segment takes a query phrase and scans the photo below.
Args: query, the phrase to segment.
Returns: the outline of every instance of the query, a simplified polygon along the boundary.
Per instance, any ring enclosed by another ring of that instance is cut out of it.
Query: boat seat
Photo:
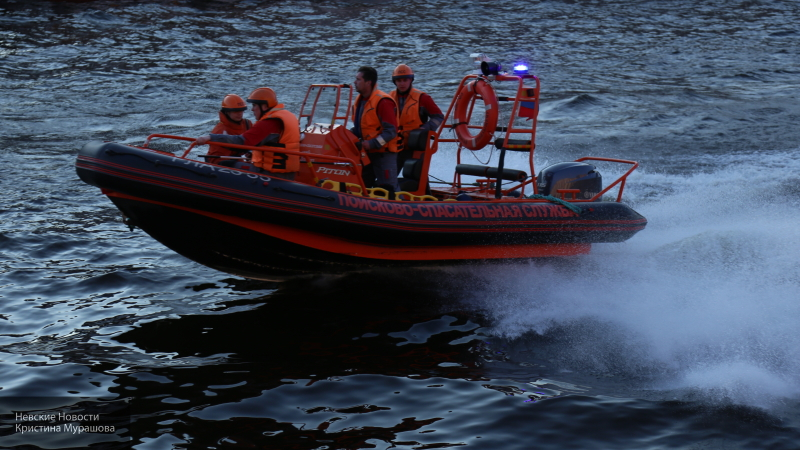
[[[490,179],[498,179],[498,168],[494,167],[477,165],[463,164],[458,164],[456,167],[456,173],[462,175],[469,175],[479,177],[484,177]],[[502,172],[502,179],[510,181],[523,181],[529,177],[525,171],[513,169],[508,169],[504,168]]]
[[[402,178],[398,179],[401,191],[414,192],[418,191],[420,187],[419,184],[422,177],[422,174],[424,162],[422,159],[409,159],[404,162],[402,170]],[[430,187],[426,185],[425,190],[426,194],[430,194]]]
[[[404,178],[409,178],[419,180],[422,172],[422,159],[409,159],[405,161],[404,166],[402,170],[402,174]]]
[[[406,140],[404,150],[408,151],[417,152],[422,152],[426,151],[428,138],[428,132],[424,130],[412,130],[409,134]]]
[[[401,191],[406,191],[415,195],[424,195],[430,193],[430,188],[428,182],[428,173],[431,156],[437,151],[437,144],[435,139],[431,139],[436,135],[433,132],[424,130],[415,130],[410,132],[405,144],[405,150],[410,150],[412,153],[412,157],[406,160],[402,169],[402,178],[398,179]]]

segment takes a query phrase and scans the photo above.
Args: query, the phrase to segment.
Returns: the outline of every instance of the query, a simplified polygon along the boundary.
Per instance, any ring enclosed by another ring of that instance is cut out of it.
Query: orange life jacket
[[[217,134],[240,135],[246,131],[252,126],[252,122],[248,119],[244,119],[237,123],[233,121],[224,113],[220,110],[219,115],[220,120],[210,133]],[[243,150],[228,148],[222,146],[209,143],[209,147],[208,154],[222,156],[238,156],[245,152]],[[213,163],[218,163],[218,158],[210,158],[206,160]]]
[[[420,99],[423,92],[415,88],[411,88],[409,92],[406,96],[402,111],[399,112],[399,117],[398,119],[400,130],[405,131],[407,133],[422,126],[423,122],[420,116],[419,109]],[[396,89],[391,94],[397,104],[399,105],[399,95]]]
[[[398,121],[399,127],[398,133],[400,136],[400,146],[403,147],[403,143],[407,141],[408,136],[410,132],[417,129],[424,124],[420,115],[420,99],[423,92],[415,88],[411,88],[405,98],[402,110],[399,113]],[[397,104],[400,105],[398,90],[393,90],[391,94]]]
[[[377,106],[380,101],[385,98],[392,100],[395,104],[395,108],[397,108],[396,102],[391,96],[375,88],[364,106],[361,114],[360,127],[362,140],[369,140],[378,137],[383,130],[380,119],[377,113]],[[397,152],[401,150],[397,147],[398,137],[395,137],[383,146],[377,149],[369,149],[369,153],[382,152]],[[352,107],[352,118],[356,117],[357,107],[362,99],[360,93]]]
[[[283,125],[283,131],[278,141],[279,144],[283,144],[287,150],[299,151],[300,145],[300,139],[299,122],[296,116],[285,109],[283,104],[278,104],[262,116],[259,120],[278,119],[282,121]],[[252,161],[254,165],[270,172],[281,173],[295,172],[299,171],[300,166],[299,155],[293,154],[287,154],[270,151],[254,151],[252,153]]]

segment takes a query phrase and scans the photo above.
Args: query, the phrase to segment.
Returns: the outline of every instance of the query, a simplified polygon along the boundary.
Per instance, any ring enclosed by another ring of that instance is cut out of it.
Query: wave
[[[602,105],[602,101],[598,98],[589,94],[584,93],[565,99],[550,102],[542,103],[539,115],[539,120],[545,121],[550,120],[556,120],[560,118],[564,115],[568,116],[587,111]]]

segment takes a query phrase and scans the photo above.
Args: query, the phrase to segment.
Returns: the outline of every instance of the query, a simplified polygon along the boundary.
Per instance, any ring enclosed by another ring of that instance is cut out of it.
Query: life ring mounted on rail
[[[456,136],[461,144],[468,149],[473,150],[479,150],[486,146],[491,140],[495,131],[497,126],[499,110],[497,98],[493,88],[484,79],[478,79],[467,84],[466,89],[460,94],[455,107],[454,117],[456,122],[455,129]],[[485,109],[484,122],[482,128],[477,135],[470,134],[468,119],[468,112],[470,105],[474,102],[473,98],[477,93],[483,101]]]

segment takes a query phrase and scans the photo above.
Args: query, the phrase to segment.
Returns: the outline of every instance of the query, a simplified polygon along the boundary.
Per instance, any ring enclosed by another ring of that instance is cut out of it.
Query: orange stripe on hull
[[[182,210],[212,218],[255,231],[262,234],[296,244],[323,251],[363,258],[382,260],[411,261],[464,260],[529,258],[542,257],[560,257],[590,253],[591,243],[537,244],[451,246],[427,246],[423,247],[402,245],[379,245],[343,239],[320,233],[312,232],[279,225],[271,224],[154,201],[107,190],[103,190],[107,196],[134,200]]]

